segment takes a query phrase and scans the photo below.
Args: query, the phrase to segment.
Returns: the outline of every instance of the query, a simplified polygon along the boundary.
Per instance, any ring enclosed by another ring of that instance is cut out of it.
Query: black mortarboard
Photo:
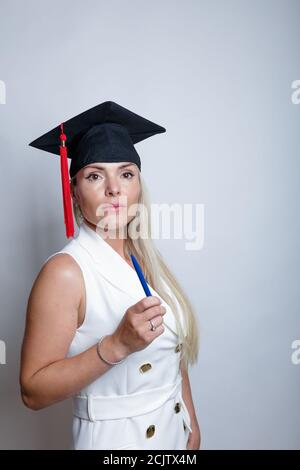
[[[74,235],[74,227],[71,200],[67,158],[71,158],[70,173],[71,179],[82,167],[95,162],[117,162],[128,161],[136,164],[141,172],[141,161],[134,144],[156,134],[166,132],[165,128],[146,119],[112,101],[106,101],[64,122],[30,143],[29,145],[61,156],[61,168],[66,236],[69,237]]]

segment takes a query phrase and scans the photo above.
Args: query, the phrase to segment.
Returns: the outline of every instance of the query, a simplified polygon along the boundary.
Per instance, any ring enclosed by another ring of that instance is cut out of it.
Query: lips
[[[121,205],[119,204],[103,204],[102,207],[104,209],[117,209],[124,206]]]

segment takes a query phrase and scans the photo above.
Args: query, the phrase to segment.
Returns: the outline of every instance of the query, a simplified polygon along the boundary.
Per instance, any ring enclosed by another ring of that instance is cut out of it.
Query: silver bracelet
[[[104,338],[109,335],[105,335],[101,337],[97,344],[97,353],[100,359],[104,361],[106,364],[111,365],[115,365],[119,364],[125,360],[127,358],[124,358],[121,360],[117,362],[111,362],[103,358],[102,353],[101,355],[99,347]]]

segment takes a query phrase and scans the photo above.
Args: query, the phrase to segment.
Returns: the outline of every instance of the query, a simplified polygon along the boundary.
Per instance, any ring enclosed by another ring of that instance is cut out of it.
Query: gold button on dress
[[[152,365],[150,363],[146,363],[142,365],[142,367],[141,365],[139,369],[141,373],[144,373],[148,371],[152,368]]]
[[[150,425],[147,429],[146,434],[147,438],[149,438],[153,436],[155,432],[155,425]]]
[[[175,413],[176,413],[180,412],[181,406],[180,407],[180,402],[177,402],[174,408],[175,409]]]

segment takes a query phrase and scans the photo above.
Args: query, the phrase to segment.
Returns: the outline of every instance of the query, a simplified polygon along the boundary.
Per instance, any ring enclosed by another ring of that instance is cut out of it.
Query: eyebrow
[[[90,165],[85,169],[88,170],[90,168],[94,168],[100,170],[105,170],[106,168],[104,167],[92,165]],[[130,166],[132,166],[135,164],[131,163],[127,163],[127,164],[122,165],[117,168],[120,169]]]

